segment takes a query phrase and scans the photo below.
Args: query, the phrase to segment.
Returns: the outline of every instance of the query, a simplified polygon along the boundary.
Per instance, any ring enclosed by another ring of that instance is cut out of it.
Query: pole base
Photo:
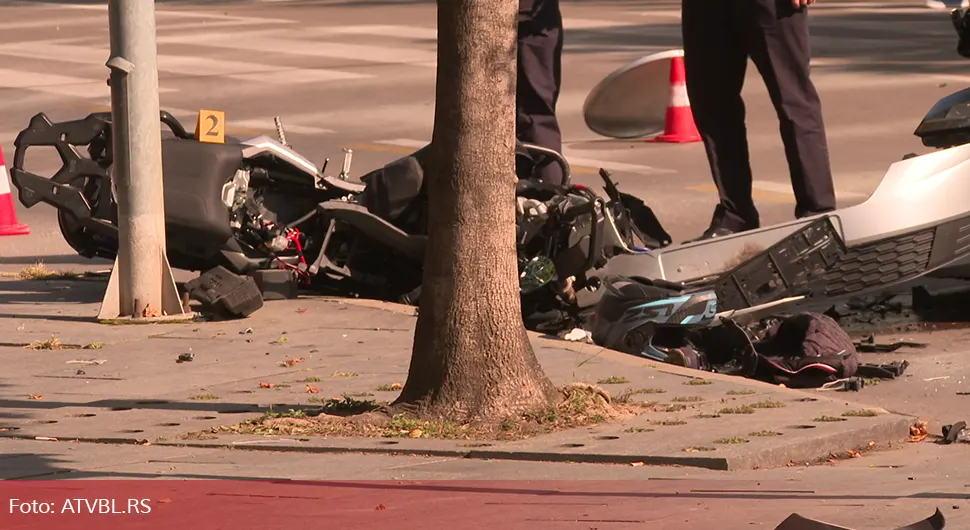
[[[121,315],[121,301],[118,259],[116,259],[111,272],[108,284],[97,318],[100,323],[150,323],[188,321],[193,319],[196,315],[183,306],[172,271],[167,259],[163,258],[162,263],[162,296],[160,312],[159,316],[125,315]]]

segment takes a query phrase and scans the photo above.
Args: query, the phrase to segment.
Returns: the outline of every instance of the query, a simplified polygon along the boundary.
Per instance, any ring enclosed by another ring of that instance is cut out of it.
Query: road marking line
[[[45,74],[33,72],[27,72],[0,68],[0,88],[19,89],[34,91],[65,96],[73,96],[83,98],[110,98],[110,91],[105,79],[98,82],[88,79],[51,74]]]
[[[387,37],[420,40],[437,40],[437,32],[436,28],[431,28],[414,26],[384,25],[373,24],[369,25],[329,26],[317,28],[310,30],[311,34],[319,36],[342,35],[359,35]]]
[[[311,34],[320,36],[337,35],[357,35],[401,38],[419,40],[437,40],[437,28],[430,27],[372,24],[363,25],[329,26],[309,30]],[[641,21],[615,21],[586,19],[564,18],[563,22],[565,30],[581,30],[614,28],[631,26],[641,24]]]
[[[276,133],[274,117],[253,118],[234,120],[231,113],[227,113],[227,131],[231,134],[252,134],[256,136],[263,134],[274,137]],[[167,111],[178,119],[187,130],[194,130],[196,120],[199,112],[161,105],[161,110]],[[314,126],[295,124],[289,124],[286,119],[281,117],[285,132],[299,134],[314,135],[333,134],[333,130]],[[78,105],[65,105],[87,113],[106,112],[111,112],[111,106],[83,104]],[[163,130],[168,128],[163,125]]]
[[[216,28],[236,27],[245,26],[265,26],[268,22],[261,20],[251,20],[205,21],[198,22],[168,23],[159,19],[157,26],[157,33],[180,30],[210,30]]]
[[[759,180],[753,180],[753,188],[759,190],[781,194],[790,194],[794,198],[793,192],[790,184],[785,184],[778,182]],[[858,198],[864,198],[868,195],[860,193],[836,190],[837,197],[849,199]]]
[[[264,37],[259,36],[255,31],[243,35],[236,33],[213,33],[202,35],[161,36],[156,39],[158,43],[182,44],[254,51],[265,53],[276,53],[293,56],[321,57],[353,60],[357,61],[386,64],[404,64],[417,66],[436,67],[437,52],[432,51],[403,48],[399,46],[378,46],[332,42]]]
[[[564,17],[563,22],[563,27],[566,32],[570,30],[582,30],[603,29],[627,27],[641,25],[643,21],[635,20],[618,21],[575,18]]]
[[[762,201],[779,203],[794,204],[796,200],[789,184],[784,184],[770,181],[754,180],[752,187],[752,198],[758,201]],[[683,189],[694,191],[714,194],[718,193],[716,186],[712,184],[703,184],[705,185],[688,186]],[[867,194],[836,190],[837,198],[849,200],[868,198]]]
[[[15,22],[9,22],[0,24],[0,30],[8,31],[12,31],[36,28],[54,28],[63,25],[68,25],[75,27],[86,24],[103,24],[106,28],[108,20],[103,16],[101,17],[77,17],[70,19],[52,19],[30,20]]]
[[[275,124],[271,118],[269,120],[257,118],[258,119],[250,119],[233,121],[229,120],[230,124],[234,124],[239,127],[247,128],[260,131],[268,131],[272,133],[274,137],[276,133]],[[332,134],[336,131],[329,129],[295,124],[288,124],[283,120],[284,133],[292,133],[310,135]]]
[[[672,170],[621,162],[607,161],[583,157],[571,156],[569,150],[565,150],[565,156],[569,164],[571,169],[575,172],[577,168],[591,169],[594,174],[598,174],[598,169],[601,168],[609,170],[624,171],[643,174],[655,174],[672,173],[676,172]],[[416,149],[427,145],[428,141],[423,141],[411,139],[393,139],[373,142],[377,144],[406,147]]]
[[[279,19],[226,15],[193,11],[186,11],[162,9],[156,9],[155,13],[157,17],[163,17],[168,16],[180,18],[190,18],[245,21],[256,23],[287,23],[291,24],[299,22],[298,20],[284,19]],[[47,6],[80,10],[97,11],[103,11],[107,12],[107,4],[90,5],[67,3],[49,3]]]
[[[322,69],[305,69],[265,65],[254,63],[225,60],[218,60],[199,57],[158,54],[158,67],[159,71],[192,76],[223,76],[241,80],[256,82],[294,84],[338,80],[348,80],[374,77],[372,75]],[[0,55],[91,65],[103,64],[110,55],[110,50],[67,45],[28,42],[12,44],[0,45]]]
[[[412,146],[396,145],[376,142],[374,143],[355,143],[344,146],[355,151],[364,151],[390,153],[405,156],[412,154],[419,148],[424,146],[425,142],[416,142],[422,144],[419,146],[412,144]],[[573,175],[598,175],[598,169],[590,167],[578,166],[571,166],[571,171]]]

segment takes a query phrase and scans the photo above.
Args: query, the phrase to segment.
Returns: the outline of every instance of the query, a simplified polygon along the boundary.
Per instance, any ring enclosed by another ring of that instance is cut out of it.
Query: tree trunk
[[[416,405],[420,415],[460,422],[496,421],[524,411],[550,405],[557,391],[540,368],[522,320],[515,241],[515,121],[517,0],[437,0],[438,51],[435,116],[427,185],[429,204],[429,249],[425,262],[419,312],[408,379],[396,404]]]

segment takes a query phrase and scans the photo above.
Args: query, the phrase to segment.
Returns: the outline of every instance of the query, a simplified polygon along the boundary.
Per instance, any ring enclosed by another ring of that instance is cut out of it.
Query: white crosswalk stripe
[[[221,48],[298,56],[353,60],[367,63],[398,64],[432,67],[436,66],[437,52],[397,46],[382,46],[336,42],[322,42],[305,39],[292,39],[276,37],[265,37],[259,34],[268,32],[248,32],[245,39],[232,32],[224,32],[199,35],[185,35],[161,36],[157,39],[160,44],[180,44]]]
[[[13,89],[23,89],[51,94],[84,98],[101,98],[110,96],[110,91],[106,83],[107,75],[99,82],[95,82],[89,79],[61,75],[22,71],[0,68],[0,88]]]
[[[367,78],[371,76],[365,74],[323,69],[306,69],[265,65],[257,63],[200,57],[165,54],[158,54],[158,71],[193,76],[221,76],[249,81],[272,82],[290,84],[305,82],[313,82]],[[29,43],[0,45],[0,55],[4,55],[96,66],[103,65],[111,55],[107,48],[100,49],[69,45],[28,42]]]
[[[648,166],[588,158],[572,154],[570,149],[566,148],[564,154],[568,160],[571,166],[583,166],[596,169],[600,168],[617,171],[624,171],[646,175],[663,174],[671,173],[672,171],[667,169]],[[424,141],[404,138],[404,139],[381,140],[374,142],[377,144],[418,149],[427,145],[430,140]]]

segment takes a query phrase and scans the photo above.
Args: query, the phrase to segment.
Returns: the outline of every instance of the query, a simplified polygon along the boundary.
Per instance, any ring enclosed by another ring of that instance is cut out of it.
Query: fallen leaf
[[[272,388],[276,385],[274,383],[270,383],[260,382],[259,384],[259,388]]]
[[[926,421],[919,420],[910,427],[910,432],[909,441],[913,443],[921,442],[928,437],[928,432],[927,428],[928,422]]]
[[[394,383],[389,387],[393,390],[399,390],[403,389],[403,385],[399,383]]]
[[[299,358],[297,359],[288,359],[281,362],[281,366],[290,367],[294,366],[299,363],[305,362],[306,358]]]
[[[409,436],[412,438],[420,438],[424,432],[420,429],[415,429],[411,431],[410,430]]]
[[[862,456],[860,452],[852,450],[848,450],[847,452],[850,457],[854,458],[858,458]]]
[[[29,399],[34,400],[42,400],[44,396],[43,395],[29,394]]]
[[[384,504],[380,504],[374,509],[377,510],[386,510],[386,506]]]
[[[308,384],[306,385],[307,393],[319,393],[320,391],[319,387],[314,387]]]

